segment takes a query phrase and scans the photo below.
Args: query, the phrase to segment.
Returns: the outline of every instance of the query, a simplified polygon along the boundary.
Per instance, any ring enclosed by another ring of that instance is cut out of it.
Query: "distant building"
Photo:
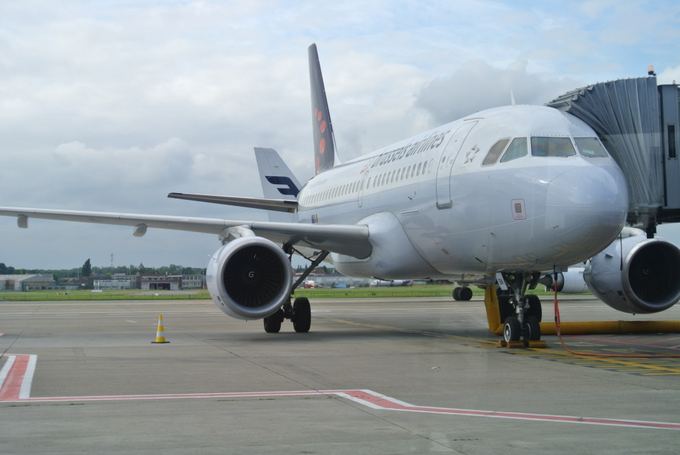
[[[163,276],[141,276],[141,290],[169,290],[192,289],[200,289],[205,288],[206,283],[205,279],[205,275],[167,275]]]
[[[206,287],[205,275],[183,275],[181,282],[181,289],[202,289]]]
[[[141,276],[141,290],[177,290],[181,289],[182,275],[169,275],[165,276]]]
[[[52,275],[24,274],[23,275],[16,274],[12,275],[0,275],[0,290],[19,291],[44,290],[56,288],[56,284]]]
[[[137,281],[137,276],[128,275],[120,274],[116,274],[110,279],[98,279],[94,280],[93,285],[94,289],[112,289],[117,290],[138,288]]]

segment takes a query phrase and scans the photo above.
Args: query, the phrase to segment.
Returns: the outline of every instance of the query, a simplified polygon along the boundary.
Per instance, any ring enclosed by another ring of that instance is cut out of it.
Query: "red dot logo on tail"
[[[325,152],[326,142],[324,138],[321,138],[319,142],[319,150],[320,154],[324,154]]]

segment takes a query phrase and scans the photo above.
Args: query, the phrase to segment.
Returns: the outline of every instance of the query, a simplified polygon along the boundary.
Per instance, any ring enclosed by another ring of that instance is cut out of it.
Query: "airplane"
[[[547,106],[513,105],[481,111],[342,163],[335,163],[335,139],[316,44],[308,47],[312,109],[315,175],[302,186],[274,149],[255,148],[264,191],[264,198],[172,193],[168,197],[266,210],[273,215],[269,221],[239,220],[7,207],[0,207],[0,215],[16,217],[18,226],[25,229],[32,218],[132,226],[134,236],[143,236],[149,227],[216,234],[222,244],[208,262],[206,282],[215,305],[227,315],[242,319],[262,319],[266,333],[279,333],[283,320],[290,319],[296,332],[309,332],[312,315],[308,298],[293,298],[294,291],[322,261],[331,261],[341,274],[385,280],[448,279],[461,285],[453,292],[465,301],[471,297],[470,285],[497,286],[505,341],[540,339],[541,302],[535,295],[526,295],[544,275],[567,270],[569,265],[589,260],[590,267],[586,279],[605,303],[629,314],[662,311],[680,300],[680,250],[669,242],[648,238],[625,226],[628,207],[626,179],[591,127],[576,117]],[[295,282],[290,257],[299,253],[311,263]]]

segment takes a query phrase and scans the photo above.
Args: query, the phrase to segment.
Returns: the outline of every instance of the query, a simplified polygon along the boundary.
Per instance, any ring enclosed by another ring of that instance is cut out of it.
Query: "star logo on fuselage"
[[[478,146],[474,145],[466,154],[464,164],[468,164],[473,162],[477,154],[480,150]]]

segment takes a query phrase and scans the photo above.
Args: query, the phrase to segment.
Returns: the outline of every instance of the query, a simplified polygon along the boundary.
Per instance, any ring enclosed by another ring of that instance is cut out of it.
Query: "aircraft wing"
[[[364,225],[332,225],[259,221],[246,221],[188,217],[100,212],[76,211],[10,207],[0,207],[0,216],[15,216],[19,227],[24,228],[28,227],[28,218],[59,220],[90,223],[131,226],[135,228],[134,236],[143,236],[148,228],[157,228],[214,234],[227,237],[229,228],[246,228],[258,235],[282,244],[287,243],[311,247],[360,258],[368,257],[372,251],[368,227]]]

